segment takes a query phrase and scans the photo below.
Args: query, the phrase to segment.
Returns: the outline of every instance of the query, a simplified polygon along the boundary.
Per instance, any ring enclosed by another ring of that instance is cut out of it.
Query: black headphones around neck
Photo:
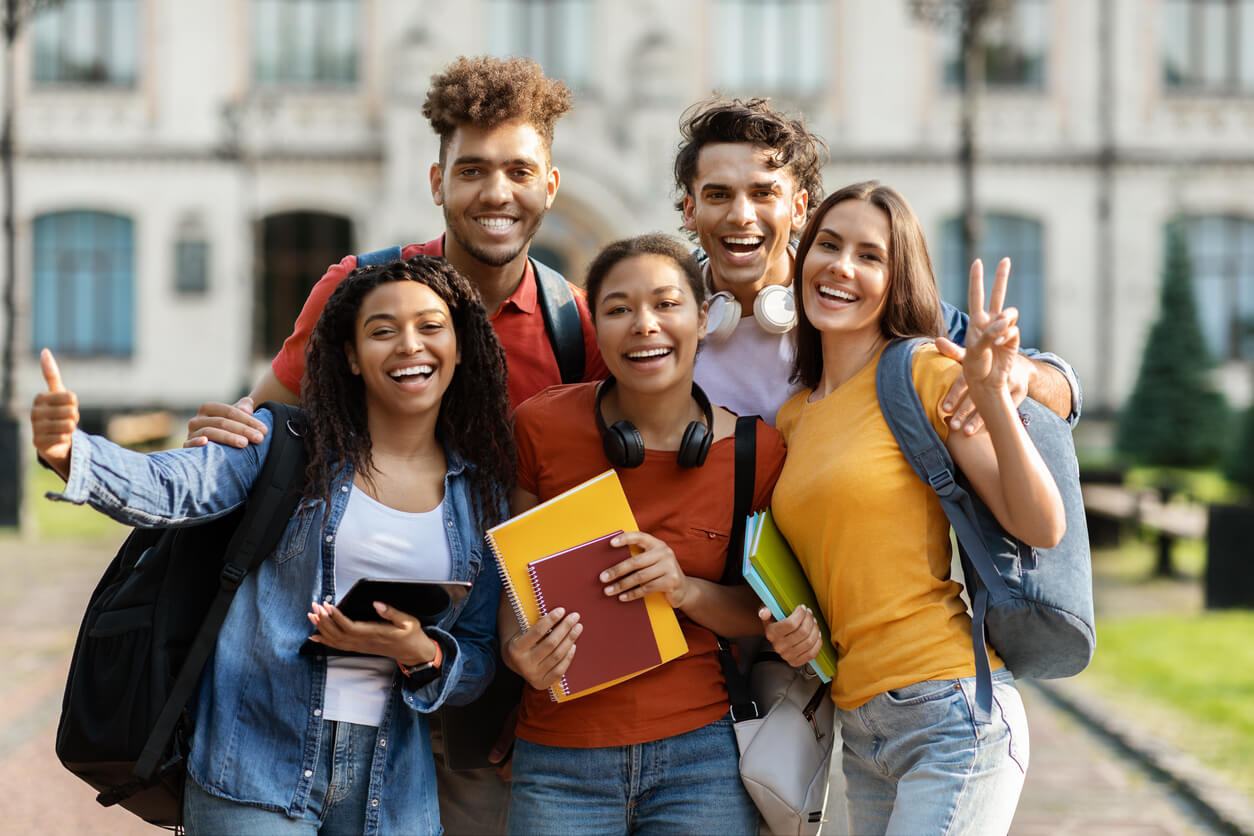
[[[607,428],[600,408],[604,394],[616,384],[615,377],[611,376],[598,385],[594,408],[597,427],[602,437],[605,455],[614,467],[633,468],[641,465],[645,458],[645,446],[639,430],[628,420],[620,420]],[[692,396],[704,413],[705,422],[691,421],[685,430],[677,454],[677,462],[680,467],[690,468],[701,466],[706,459],[713,440],[713,413],[711,403],[701,388],[694,382],[692,386]]]

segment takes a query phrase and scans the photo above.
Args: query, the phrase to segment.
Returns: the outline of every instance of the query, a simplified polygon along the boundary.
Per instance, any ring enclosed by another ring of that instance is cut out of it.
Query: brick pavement
[[[0,572],[7,582],[0,588],[0,654],[6,661],[9,675],[0,681],[0,785],[6,788],[0,833],[91,834],[137,834],[157,831],[121,810],[104,810],[95,804],[93,791],[59,767],[52,749],[64,675],[83,604],[116,545],[25,544],[10,538],[0,539]],[[1167,786],[1146,776],[1136,765],[1107,746],[1030,686],[1023,688],[1032,736],[1032,759],[1022,801],[1011,832],[1016,836],[1090,834],[1179,836],[1210,833],[1205,822],[1175,797]]]

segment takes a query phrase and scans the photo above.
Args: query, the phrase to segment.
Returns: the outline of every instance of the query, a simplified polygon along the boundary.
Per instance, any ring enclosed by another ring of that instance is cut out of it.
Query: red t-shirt
[[[490,318],[495,332],[505,352],[508,371],[508,392],[512,406],[516,406],[547,387],[561,383],[560,370],[539,309],[534,271],[528,261],[521,283],[515,291]],[[357,265],[357,255],[350,255],[329,268],[313,288],[297,319],[294,330],[272,362],[272,370],[279,381],[293,392],[299,393],[305,366],[305,350],[312,331],[332,292]],[[600,356],[584,292],[571,284],[579,311],[585,344],[585,367],[583,381],[604,379],[608,373]],[[411,244],[402,249],[403,259],[418,255],[443,257],[443,236],[423,244]]]
[[[552,702],[548,693],[525,686],[517,732],[520,738],[547,745],[582,748],[636,744],[687,732],[711,723],[727,713],[729,706],[714,633],[676,612],[690,651],[681,657],[618,685],[561,704]],[[734,436],[714,442],[702,467],[679,468],[675,452],[647,450],[642,466],[617,470],[639,528],[669,544],[686,575],[718,582],[723,576],[733,519]],[[518,408],[515,426],[519,462],[518,485],[545,501],[610,468],[594,418],[595,383],[551,387]],[[783,464],[785,451],[780,433],[759,420],[753,508],[767,507]]]

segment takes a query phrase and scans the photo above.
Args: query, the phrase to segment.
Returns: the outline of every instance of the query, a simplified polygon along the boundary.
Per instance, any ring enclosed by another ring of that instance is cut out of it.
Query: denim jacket
[[[240,586],[202,679],[195,707],[195,728],[188,767],[191,778],[212,795],[297,816],[306,808],[318,756],[326,671],[325,660],[299,655],[298,648],[312,631],[306,617],[312,600],[335,601],[341,592],[333,588],[336,533],[349,499],[353,473],[345,467],[332,484],[330,508],[322,499],[303,499],[289,522],[277,548]],[[474,581],[473,590],[426,631],[444,650],[440,678],[411,690],[398,671],[377,737],[363,833],[436,833],[440,828],[427,716],[444,704],[462,705],[476,698],[494,675],[497,609],[501,584],[474,518],[465,462],[447,449],[444,516],[454,579]],[[216,444],[144,455],[118,447],[105,439],[76,431],[73,437],[70,480],[57,499],[89,504],[124,524],[145,527],[190,525],[223,515],[243,503],[269,449],[270,432],[262,443],[239,449]],[[256,414],[269,428],[273,418],[267,409]]]

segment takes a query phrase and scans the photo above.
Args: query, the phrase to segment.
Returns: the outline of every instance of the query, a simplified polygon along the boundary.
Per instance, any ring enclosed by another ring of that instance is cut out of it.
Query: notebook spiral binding
[[[502,585],[511,607],[522,630],[526,631],[529,626],[523,609],[508,572],[498,550],[496,543],[490,535],[485,538],[493,554]]]
[[[539,582],[536,570],[534,565],[529,564],[527,569],[537,600],[540,617],[548,615],[548,607],[545,601],[543,590]],[[549,688],[551,701],[557,702],[558,698],[556,692],[559,688],[564,696],[569,696],[571,692],[564,674],[559,681]]]

